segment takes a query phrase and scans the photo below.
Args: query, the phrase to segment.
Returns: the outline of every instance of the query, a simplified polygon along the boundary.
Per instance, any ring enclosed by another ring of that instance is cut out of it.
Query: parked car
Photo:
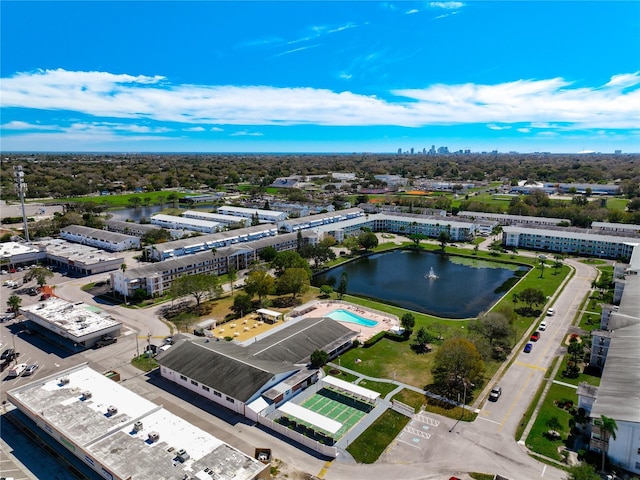
[[[7,378],[12,378],[20,376],[26,369],[28,365],[24,363],[20,363],[11,368],[8,373]]]
[[[492,388],[492,389],[489,396],[489,400],[494,402],[498,400],[501,395],[502,390],[500,386],[496,385]]]
[[[531,335],[530,340],[533,342],[537,342],[539,340],[540,336],[540,332],[536,331]]]
[[[554,308],[549,308],[547,311],[546,315],[548,316],[552,316],[556,313],[555,312]]]
[[[38,368],[38,365],[36,364],[30,364],[32,365],[28,365],[22,374],[22,376],[29,376],[33,374]]]
[[[545,321],[541,322],[538,328],[538,330],[543,331],[545,331],[547,327],[547,325]]]
[[[175,342],[172,336],[169,336],[164,339],[164,344],[167,345],[173,345]]]
[[[532,351],[533,345],[532,343],[527,343],[524,348],[524,352],[526,353],[530,353]]]
[[[0,359],[5,359],[11,357],[12,359],[15,355],[15,350],[12,348],[8,348],[4,350],[0,356]]]
[[[117,338],[109,335],[105,335],[99,340],[95,343],[96,348],[100,348],[117,342]]]

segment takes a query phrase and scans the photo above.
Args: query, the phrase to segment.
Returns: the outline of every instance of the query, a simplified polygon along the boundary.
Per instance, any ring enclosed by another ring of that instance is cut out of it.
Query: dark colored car
[[[8,348],[1,353],[0,359],[7,359],[7,358],[11,359],[15,356],[15,352],[13,348]]]
[[[530,353],[532,350],[533,344],[531,343],[527,343],[524,348],[524,352],[526,353]]]
[[[105,346],[110,345],[117,342],[117,338],[109,335],[105,335],[99,340],[95,343],[96,348],[101,348]]]
[[[540,333],[537,331],[533,333],[530,338],[531,341],[536,342],[540,339]]]

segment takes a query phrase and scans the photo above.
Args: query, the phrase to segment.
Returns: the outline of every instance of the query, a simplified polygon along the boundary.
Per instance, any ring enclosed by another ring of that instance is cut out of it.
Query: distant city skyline
[[[1,18],[0,148],[4,151],[47,152],[142,152],[371,153],[423,152],[446,145],[450,152],[589,153],[640,153],[640,2],[579,1],[573,2],[366,2],[246,2],[242,1],[40,2],[3,1]]]

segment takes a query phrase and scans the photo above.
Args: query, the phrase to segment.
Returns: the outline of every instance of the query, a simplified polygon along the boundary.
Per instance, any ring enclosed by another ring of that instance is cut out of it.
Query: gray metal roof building
[[[316,350],[324,350],[332,357],[349,348],[358,333],[329,318],[306,318],[281,325],[272,334],[245,346],[225,341],[212,341],[207,338],[179,341],[158,359],[162,376],[241,414],[248,415],[246,406],[285,380],[289,382],[296,373],[305,372],[301,377],[305,381],[311,376],[306,365],[311,354]],[[295,395],[295,389],[288,389],[288,397]],[[287,400],[287,396],[283,395],[279,401]]]

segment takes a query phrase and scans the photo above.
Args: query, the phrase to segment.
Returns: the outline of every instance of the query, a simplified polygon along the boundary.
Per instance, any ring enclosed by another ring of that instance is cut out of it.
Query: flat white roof
[[[116,321],[109,317],[101,315],[91,310],[96,307],[91,307],[85,304],[73,304],[56,297],[52,297],[48,299],[29,306],[20,307],[20,311],[26,314],[29,319],[34,320],[35,317],[52,328],[51,330],[61,330],[74,337],[79,338],[85,337],[115,326],[121,325],[121,322]]]
[[[196,218],[207,219],[212,221],[216,221],[226,223],[238,223],[245,222],[248,220],[243,217],[239,217],[231,215],[227,215],[215,213],[206,212],[198,210],[186,210],[182,215],[186,218]]]
[[[239,207],[226,205],[218,208],[218,211],[226,211],[242,213],[253,214],[257,213],[260,216],[271,217],[280,216],[287,213],[283,212],[270,210],[257,209],[255,208]]]
[[[306,422],[332,434],[335,434],[342,426],[342,424],[338,422],[291,402],[287,402],[280,407],[279,410],[284,413],[290,415]]]
[[[359,386],[342,380],[335,377],[329,376],[325,376],[322,380],[323,382],[333,386],[344,390],[349,391],[362,397],[371,400],[377,399],[380,395],[380,393]]]
[[[262,308],[255,311],[257,312],[257,313],[271,317],[275,317],[275,318],[279,317],[283,315],[284,314],[280,312]]]
[[[211,228],[216,228],[220,226],[220,223],[207,220],[169,215],[161,214],[157,214],[151,217],[151,221],[159,221],[173,223],[181,225],[191,225],[204,227]]]
[[[219,480],[251,480],[268,467],[212,435],[140,396],[83,364],[7,392],[9,399],[21,409],[40,419],[40,423],[53,428],[76,446],[76,452],[85,462],[99,464],[119,477],[135,480],[167,478],[182,478],[186,474],[200,478],[199,474],[205,472],[205,468],[213,470]],[[183,448],[191,457],[184,462],[176,461],[177,452]],[[148,439],[151,432],[157,433],[158,439],[152,442]],[[108,410],[112,405],[118,411],[109,415]],[[142,422],[139,430],[133,429],[136,421]],[[83,395],[84,391],[90,391],[90,398]],[[60,382],[63,377],[68,379],[68,383]]]
[[[101,249],[86,245],[70,242],[63,239],[50,239],[37,242],[35,244],[46,247],[47,256],[55,256],[66,259],[80,265],[89,266],[105,262],[122,260],[123,257],[117,256],[112,253]]]
[[[14,255],[18,255],[28,253],[35,253],[39,252],[39,249],[33,247],[33,246],[16,242],[7,242],[5,243],[0,243],[0,258],[10,257]]]

